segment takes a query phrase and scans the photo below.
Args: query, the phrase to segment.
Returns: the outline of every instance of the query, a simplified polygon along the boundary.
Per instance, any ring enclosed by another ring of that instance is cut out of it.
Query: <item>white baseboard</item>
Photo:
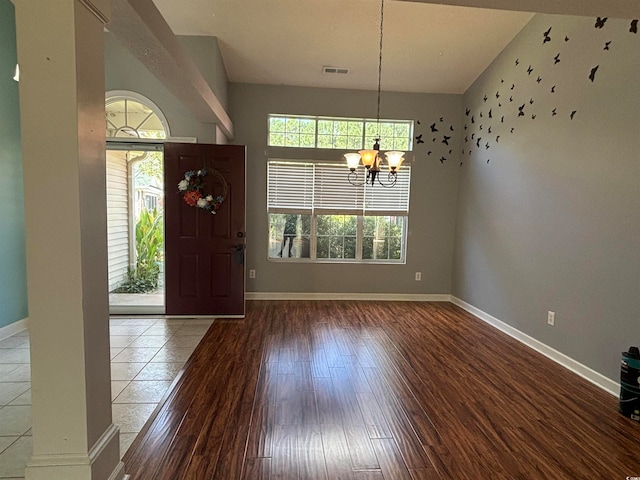
[[[28,328],[28,318],[20,320],[6,326],[0,328],[0,341],[10,337]]]
[[[447,302],[451,300],[449,294],[392,294],[386,293],[382,294],[368,293],[327,293],[305,292],[247,292],[245,295],[246,300],[355,300],[398,301],[430,301],[434,302],[441,301]]]
[[[451,296],[451,302],[508,335],[533,349],[604,390],[612,395],[617,397],[619,395],[620,387],[618,383],[582,364],[562,353],[550,347],[536,339],[522,332],[466,302],[454,296]]]

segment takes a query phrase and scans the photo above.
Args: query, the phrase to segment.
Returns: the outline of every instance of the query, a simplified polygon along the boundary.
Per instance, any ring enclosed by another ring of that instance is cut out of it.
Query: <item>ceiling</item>
[[[214,36],[218,38],[228,77],[231,82],[372,90],[377,89],[377,82],[380,24],[380,0],[180,0],[153,0],[175,34]],[[386,0],[384,7],[384,27],[382,89],[387,91],[461,94],[468,88],[534,15],[527,12],[431,4],[415,1]],[[349,74],[322,74],[323,66],[346,68]]]

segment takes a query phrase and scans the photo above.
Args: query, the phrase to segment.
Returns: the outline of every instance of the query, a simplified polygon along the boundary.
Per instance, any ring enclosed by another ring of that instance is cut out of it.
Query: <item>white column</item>
[[[125,475],[119,457],[119,432],[111,420],[107,272],[103,28],[110,15],[108,0],[15,0],[18,58],[21,70],[20,99],[25,202],[29,321],[31,345],[33,454],[26,468],[26,479],[33,480],[121,480]]]

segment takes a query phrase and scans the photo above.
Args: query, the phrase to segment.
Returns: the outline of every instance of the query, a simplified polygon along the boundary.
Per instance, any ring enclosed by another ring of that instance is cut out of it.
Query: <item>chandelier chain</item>
[[[384,0],[381,0],[380,25],[380,32],[379,55],[378,77],[377,96],[377,114],[376,118],[377,122],[377,132],[378,138],[380,135],[380,115],[381,93],[381,83],[382,63],[383,41],[383,34],[384,12]]]

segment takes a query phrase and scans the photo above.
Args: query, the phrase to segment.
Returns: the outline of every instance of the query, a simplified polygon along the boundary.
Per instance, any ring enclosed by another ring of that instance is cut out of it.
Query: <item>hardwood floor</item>
[[[640,475],[640,425],[617,413],[617,399],[449,303],[301,301],[248,301],[246,320],[216,320],[159,408],[123,458],[132,480],[339,479],[368,480],[620,479]]]

